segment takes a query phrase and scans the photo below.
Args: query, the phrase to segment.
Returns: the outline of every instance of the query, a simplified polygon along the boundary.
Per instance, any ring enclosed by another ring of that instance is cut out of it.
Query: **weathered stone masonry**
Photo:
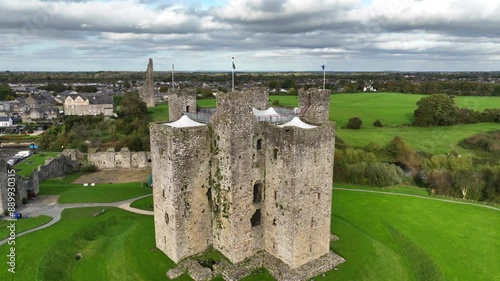
[[[154,188],[156,246],[176,262],[204,251],[211,245],[234,263],[239,263],[259,252],[264,251],[280,260],[291,269],[296,269],[329,254],[335,125],[328,121],[329,100],[327,91],[309,90],[302,115],[309,122],[320,126],[310,129],[298,127],[281,127],[264,122],[257,122],[251,110],[267,103],[267,94],[254,95],[252,90],[217,94],[217,109],[208,125],[177,128],[162,124],[153,124],[151,128],[151,150]]]

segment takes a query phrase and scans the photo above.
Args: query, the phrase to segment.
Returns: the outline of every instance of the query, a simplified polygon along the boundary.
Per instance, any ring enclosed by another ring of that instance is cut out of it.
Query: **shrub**
[[[80,171],[84,173],[92,173],[97,171],[97,168],[94,164],[88,163],[80,167]]]
[[[280,104],[279,100],[273,100],[272,103],[272,105],[276,106],[280,105]]]
[[[415,152],[410,145],[406,144],[398,135],[388,144],[387,150],[391,155],[395,157],[396,161],[414,170],[418,169],[422,163],[422,157]]]
[[[10,214],[9,210],[6,209],[4,212],[4,215],[7,216]]]
[[[395,165],[387,163],[379,162],[375,162],[367,165],[365,173],[366,180],[370,185],[381,186],[388,186],[402,183],[404,177],[404,173],[402,169]]]
[[[377,128],[383,127],[383,125],[380,120],[376,120],[373,124],[374,127],[379,127]]]
[[[354,117],[350,119],[349,120],[347,124],[347,128],[352,129],[360,129],[362,125],[362,120],[358,117]]]
[[[371,142],[366,146],[366,150],[370,152],[374,152],[380,150],[382,147],[379,143]]]

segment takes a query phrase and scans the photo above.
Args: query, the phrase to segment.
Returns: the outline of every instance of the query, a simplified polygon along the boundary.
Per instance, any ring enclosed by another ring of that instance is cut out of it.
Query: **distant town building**
[[[102,114],[105,116],[109,116],[113,115],[113,102],[111,96],[94,96],[90,98],[84,97],[80,95],[71,95],[66,97],[64,101],[64,115],[80,115],[78,116],[86,115],[97,115]]]
[[[15,125],[13,123],[13,119],[10,117],[0,116],[0,127],[7,127]]]
[[[52,107],[48,108],[36,108],[30,111],[30,118],[31,120],[38,119],[55,119],[59,117],[59,109]]]
[[[52,106],[52,98],[50,98],[43,96],[33,95],[31,95],[25,99],[26,104],[28,105],[30,109],[40,108],[44,107],[48,107]]]

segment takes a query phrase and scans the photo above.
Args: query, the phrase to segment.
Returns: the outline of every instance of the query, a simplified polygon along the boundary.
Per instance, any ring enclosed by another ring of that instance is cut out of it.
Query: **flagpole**
[[[326,78],[326,64],[324,64],[323,70],[324,74],[323,79],[323,90],[325,90]]]
[[[174,78],[174,64],[172,64],[172,89],[174,90],[175,89]]]
[[[234,93],[234,72],[235,66],[234,61],[234,57],[232,57],[232,90]]]

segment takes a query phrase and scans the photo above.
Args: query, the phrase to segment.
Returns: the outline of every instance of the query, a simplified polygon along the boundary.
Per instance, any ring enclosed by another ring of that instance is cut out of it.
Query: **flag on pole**
[[[233,59],[232,64],[232,69],[236,69],[234,61],[234,57],[232,57],[232,61]]]
[[[322,67],[322,70],[325,70],[325,65],[320,66]]]

